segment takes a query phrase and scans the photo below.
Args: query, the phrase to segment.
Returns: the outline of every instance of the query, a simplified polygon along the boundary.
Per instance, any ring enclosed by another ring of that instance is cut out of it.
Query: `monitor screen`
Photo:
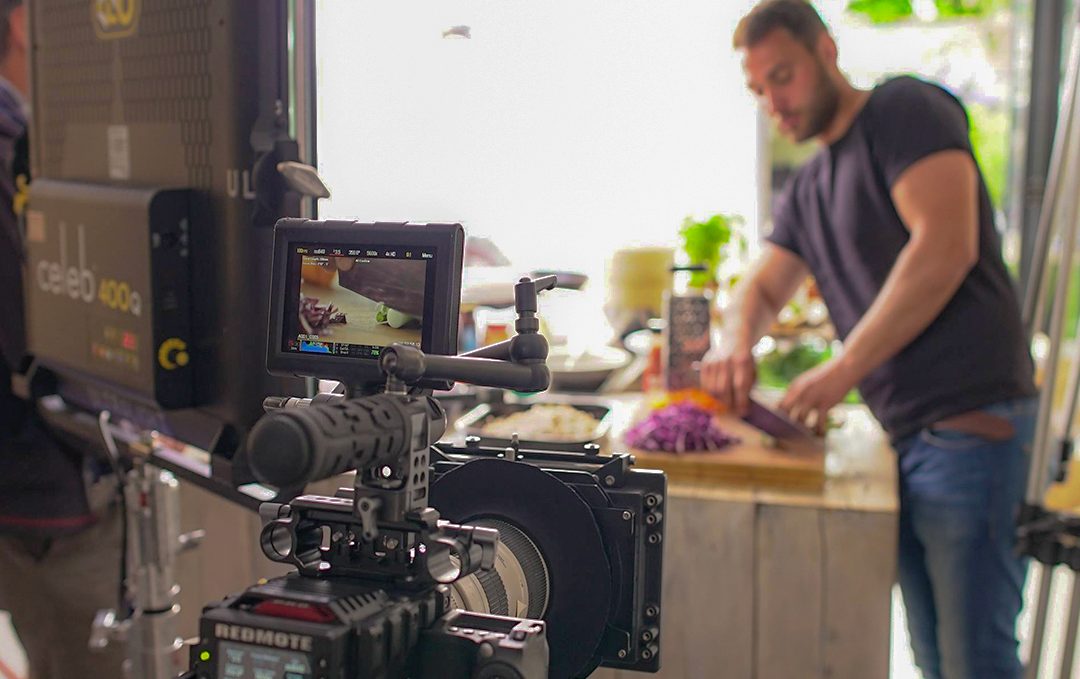
[[[384,347],[397,343],[406,343],[428,350],[431,336],[430,320],[434,281],[435,247],[390,245],[339,245],[296,243],[289,252],[287,309],[283,324],[282,351],[305,354],[321,354],[360,359],[378,359]]]

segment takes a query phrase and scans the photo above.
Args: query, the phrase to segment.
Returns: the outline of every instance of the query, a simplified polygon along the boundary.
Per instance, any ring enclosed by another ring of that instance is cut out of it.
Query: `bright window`
[[[753,98],[746,92],[738,59],[730,48],[732,28],[751,2],[620,0],[445,0],[382,2],[350,0],[321,0],[318,5],[319,166],[334,195],[319,208],[321,217],[427,221],[461,220],[471,234],[490,236],[519,268],[573,268],[601,278],[609,252],[629,244],[673,244],[683,217],[737,212],[751,219],[757,212],[757,122]],[[467,26],[472,38],[443,37],[444,30]]]

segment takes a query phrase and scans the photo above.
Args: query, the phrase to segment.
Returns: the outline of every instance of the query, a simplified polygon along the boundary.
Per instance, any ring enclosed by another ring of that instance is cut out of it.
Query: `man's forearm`
[[[844,341],[843,360],[856,383],[899,352],[919,335],[933,322],[956,293],[974,263],[962,258],[935,243],[929,243],[922,239],[913,238],[902,250],[882,289],[867,312]]]
[[[760,285],[751,279],[737,297],[722,324],[722,344],[732,353],[749,352],[766,332],[777,316],[783,303],[770,300]]]

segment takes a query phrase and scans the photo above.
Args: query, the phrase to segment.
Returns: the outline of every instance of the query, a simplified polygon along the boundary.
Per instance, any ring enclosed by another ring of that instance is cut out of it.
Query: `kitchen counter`
[[[895,574],[898,499],[894,456],[881,430],[863,407],[843,408],[844,424],[827,438],[826,483],[817,490],[789,490],[755,486],[724,486],[670,482],[667,502],[661,636],[661,671],[657,676],[667,678],[724,677],[728,679],[807,679],[831,677],[888,678],[892,591]],[[636,399],[627,396],[611,449],[618,449],[618,427],[626,427]],[[592,675],[602,679],[628,679],[640,675],[603,669]]]

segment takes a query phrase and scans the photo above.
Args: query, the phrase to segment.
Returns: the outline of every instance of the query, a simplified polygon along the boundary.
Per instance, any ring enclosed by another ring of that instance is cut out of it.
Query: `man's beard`
[[[806,125],[800,130],[796,131],[796,138],[798,142],[804,142],[823,133],[832,121],[839,107],[840,93],[834,82],[828,76],[823,66],[819,65],[819,83],[814,100],[806,107],[805,112]]]

